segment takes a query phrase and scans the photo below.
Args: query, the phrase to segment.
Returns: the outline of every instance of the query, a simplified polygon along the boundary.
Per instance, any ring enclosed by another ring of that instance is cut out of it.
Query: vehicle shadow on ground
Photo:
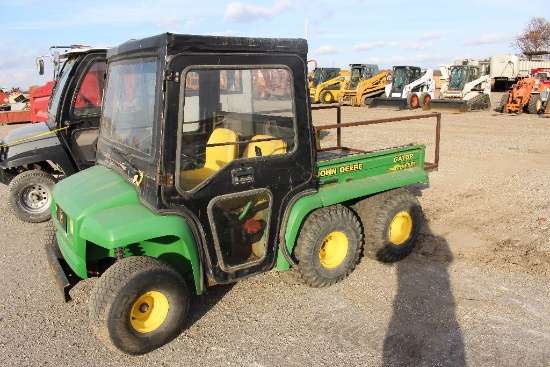
[[[213,287],[209,287],[206,292],[199,296],[195,295],[192,296],[189,303],[189,311],[185,323],[184,330],[190,328],[218,304],[231,290],[235,286],[235,282],[230,284],[218,285]]]
[[[419,236],[417,249],[407,258],[395,264],[397,268],[397,278],[398,286],[393,305],[394,312],[384,341],[383,354],[383,366],[466,366],[466,352],[461,329],[456,316],[456,303],[453,295],[448,268],[454,258],[445,239],[433,235],[426,226],[421,232]]]

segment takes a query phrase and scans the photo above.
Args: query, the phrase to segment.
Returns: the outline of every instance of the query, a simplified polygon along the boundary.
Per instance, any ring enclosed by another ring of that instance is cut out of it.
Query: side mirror
[[[38,71],[39,75],[44,75],[44,60],[42,59],[38,59],[37,61],[38,67]]]

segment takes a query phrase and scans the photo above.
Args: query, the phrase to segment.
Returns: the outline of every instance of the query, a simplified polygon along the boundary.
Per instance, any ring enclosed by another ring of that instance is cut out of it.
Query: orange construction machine
[[[521,113],[524,111],[531,114],[538,114],[543,108],[547,93],[543,93],[545,98],[541,97],[541,92],[547,91],[547,85],[541,84],[539,79],[531,78],[523,78],[517,82],[509,93],[503,95],[501,99],[500,108],[502,113]]]

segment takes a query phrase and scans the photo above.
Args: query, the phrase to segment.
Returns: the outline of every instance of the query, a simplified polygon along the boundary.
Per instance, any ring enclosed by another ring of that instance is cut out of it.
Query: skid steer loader
[[[376,98],[371,101],[369,108],[377,108],[382,107],[386,108],[411,109],[422,107],[430,100],[434,98],[435,88],[435,82],[432,69],[428,69],[422,74],[420,67],[408,66],[393,66],[393,82],[385,86],[385,96]]]
[[[349,75],[349,71],[338,68],[330,68],[316,67],[311,78],[310,89],[310,103],[320,103],[329,104],[338,101],[341,85],[341,84]]]
[[[440,90],[440,98],[428,101],[422,109],[443,112],[451,112],[456,113],[477,110],[488,110],[491,106],[490,99],[491,83],[491,79],[490,75],[482,75],[479,61],[469,60],[457,61],[449,69],[449,81],[443,84]]]
[[[363,106],[368,106],[373,98],[382,95],[384,92],[387,82],[388,73],[385,71],[380,72],[377,65],[369,64],[350,64],[350,79],[342,83],[339,98],[340,105]]]

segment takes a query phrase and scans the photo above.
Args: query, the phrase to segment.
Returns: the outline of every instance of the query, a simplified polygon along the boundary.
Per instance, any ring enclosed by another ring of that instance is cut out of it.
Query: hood
[[[52,196],[56,204],[71,218],[77,220],[81,219],[91,213],[111,208],[129,204],[136,204],[140,202],[134,186],[125,180],[120,174],[113,170],[100,165],[96,165],[62,180],[54,186]]]
[[[57,135],[51,132],[46,123],[42,122],[21,127],[10,131],[3,139],[0,145],[0,162],[3,168],[12,165],[24,164],[29,162],[15,162],[18,160],[30,155],[43,154],[45,149],[59,148],[61,144]],[[12,163],[7,163],[9,161]]]
[[[48,133],[51,131],[45,123],[41,121],[41,123],[32,124],[28,125],[12,130],[6,135],[2,141],[2,144],[12,143],[22,139],[26,139],[42,134]],[[36,140],[46,139],[50,136],[55,136],[55,134],[49,134],[36,138]]]

